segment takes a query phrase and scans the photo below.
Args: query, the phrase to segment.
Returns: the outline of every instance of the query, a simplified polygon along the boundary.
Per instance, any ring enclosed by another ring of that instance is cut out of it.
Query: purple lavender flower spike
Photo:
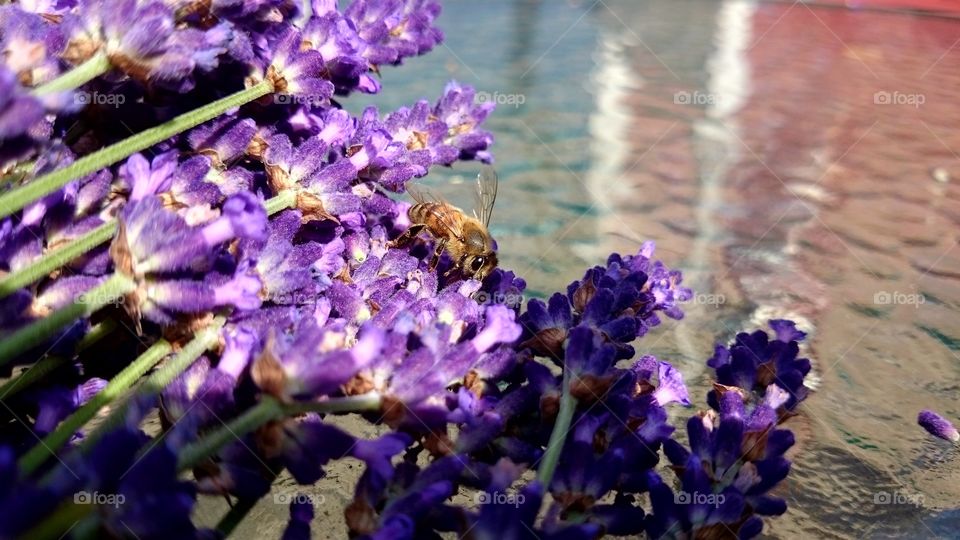
[[[514,321],[516,313],[501,305],[494,305],[485,310],[485,324],[483,330],[471,341],[477,351],[482,353],[487,351],[499,343],[511,343],[519,337],[521,331],[519,326]]]
[[[960,441],[960,432],[954,427],[952,423],[937,413],[931,410],[922,410],[918,415],[918,424],[931,434],[937,437],[948,441],[955,442]]]
[[[192,224],[205,222],[215,215],[211,208],[222,203],[225,195],[233,195],[246,189],[234,189],[230,184],[233,180],[229,175],[241,169],[237,168],[229,171],[221,171],[212,167],[211,159],[205,156],[194,156],[182,162],[173,173],[169,190],[161,195],[166,207],[177,208],[186,221]]]
[[[64,307],[77,299],[83,299],[83,294],[102,282],[104,278],[89,276],[69,276],[52,282],[37,296],[32,309],[38,316],[45,316],[51,311]]]
[[[199,391],[210,371],[210,360],[206,356],[202,356],[195,361],[182,373],[178,376],[162,391],[162,410],[164,419],[171,422],[176,422],[185,416],[193,407],[194,400],[201,395]]]
[[[234,45],[237,38],[236,28],[230,22],[222,22],[217,25],[207,29],[181,28],[172,35],[170,43],[172,49],[183,51],[187,54],[190,62],[197,71],[204,72],[214,71],[219,65],[220,57],[226,54]]]
[[[34,423],[34,431],[41,436],[45,435],[51,431],[65,418],[90,400],[106,386],[107,380],[96,378],[92,378],[73,389],[56,388],[42,393],[38,400],[38,409]]]
[[[242,119],[226,116],[214,120],[196,128],[187,134],[187,141],[192,149],[211,158],[216,167],[223,167],[232,162],[244,153],[257,131],[257,127],[254,120],[247,118]]]
[[[324,105],[333,94],[334,86],[330,81],[322,78],[325,69],[323,56],[316,50],[302,48],[303,37],[297,29],[291,26],[283,29],[278,36],[273,60],[266,76],[273,81],[275,90],[279,94],[278,103],[288,102],[279,98],[285,96],[294,96],[305,99],[316,105]]]
[[[682,373],[667,362],[658,362],[658,381],[657,388],[653,395],[655,400],[661,407],[673,402],[677,402],[685,406],[691,406],[688,391],[683,381]]]
[[[477,128],[496,106],[492,102],[476,103],[474,88],[467,86],[462,86],[452,80],[447,85],[441,98],[433,110],[433,114],[447,127],[449,135],[444,139],[444,143],[459,150],[459,158],[467,160],[476,159],[485,163],[491,163],[493,158],[488,149],[493,143],[493,136],[488,132]]]
[[[801,341],[806,337],[806,333],[796,328],[796,324],[792,321],[783,319],[779,319],[775,320],[770,320],[769,325],[776,335],[776,339],[788,343],[792,341]]]
[[[373,326],[365,328],[356,344],[351,348],[331,351],[316,357],[324,341],[335,343],[346,338],[333,327],[320,328],[311,319],[305,319],[291,336],[275,336],[253,366],[253,379],[264,391],[284,400],[330,394],[347,382],[379,355],[384,339],[383,332]]]
[[[262,302],[259,296],[261,289],[261,282],[255,277],[241,272],[235,275],[227,276],[212,273],[207,275],[203,281],[168,279],[147,279],[146,296],[141,298],[140,308],[144,316],[161,324],[169,324],[173,321],[175,313],[199,313],[219,307],[232,306],[242,310],[251,310],[260,307]]]
[[[166,444],[159,444],[146,453],[141,459],[124,464],[120,478],[112,490],[109,484],[100,489],[124,496],[124,504],[118,505],[104,517],[104,526],[110,534],[119,535],[131,533],[141,538],[162,538],[166,537],[191,538],[198,532],[189,517],[196,499],[196,488],[192,483],[179,480],[177,476],[177,456]]]
[[[219,248],[226,242],[237,238],[262,239],[266,234],[266,214],[259,199],[247,192],[231,196],[224,204],[220,216],[202,226],[191,227],[177,214],[163,208],[159,198],[149,197],[127,206],[121,218],[120,232],[112,244],[110,253],[116,268],[137,281],[138,289],[126,297],[125,307],[138,325],[141,314],[160,324],[171,324],[177,313],[201,313],[216,307],[230,305],[242,309],[254,309],[260,306],[261,281],[243,265],[231,267],[229,275],[217,271],[205,273],[200,281],[182,271],[210,271],[224,254]]]
[[[367,91],[362,82],[369,68],[369,63],[360,54],[365,45],[352,24],[337,11],[331,10],[314,16],[307,24],[303,32],[303,40],[319,53],[325,68],[338,94],[344,95],[353,90]]]
[[[359,36],[367,45],[363,53],[364,58],[372,65],[389,64],[398,64],[407,57],[426,53],[444,38],[442,33],[432,25],[434,20],[439,14],[440,8],[438,3],[432,0],[388,1],[355,0],[345,11],[345,15],[357,29]]]
[[[779,339],[770,340],[766,332],[759,330],[750,334],[741,332],[729,347],[718,345],[712,358],[708,360],[707,365],[716,369],[717,381],[721,385],[737,387],[747,392],[756,392],[762,395],[765,388],[775,384],[788,392],[791,397],[783,407],[788,411],[792,411],[807,395],[809,390],[804,384],[804,379],[811,369],[811,363],[807,358],[799,358],[799,347],[796,340],[786,342]],[[776,327],[785,330],[788,337],[802,337],[788,321],[776,321]],[[707,400],[712,406],[716,406],[716,392],[711,392]]]
[[[345,110],[332,108],[323,112],[321,119],[323,122],[319,132],[316,136],[331,147],[343,145],[352,136],[354,128],[353,123],[353,119]]]
[[[267,177],[272,189],[277,193],[292,189],[298,192],[297,205],[306,220],[336,220],[340,216],[360,209],[360,199],[348,187],[356,177],[356,170],[347,159],[325,164],[328,147],[325,142],[317,137],[308,139],[295,149],[287,136],[280,134],[270,139],[264,162],[267,168]]]
[[[578,326],[570,331],[566,347],[564,359],[564,368],[570,370],[574,377],[571,382],[571,392],[579,401],[587,403],[605,399],[609,390],[618,377],[611,369],[615,363],[616,349],[612,344],[602,342],[601,338],[590,328],[585,326]]]
[[[19,86],[15,73],[4,66],[0,66],[0,141],[5,141],[27,134],[29,129],[35,124],[41,121],[45,112],[42,104]]]
[[[147,196],[159,194],[169,189],[173,173],[177,166],[176,152],[168,152],[154,157],[151,163],[140,153],[133,154],[119,170],[119,178],[128,188],[130,193],[127,199],[131,202],[136,202]]]
[[[335,246],[331,247],[329,255],[326,247],[314,242],[294,245],[292,241],[301,224],[301,213],[294,210],[289,210],[282,213],[269,223],[269,236],[266,241],[245,241],[241,243],[242,261],[253,266],[262,284],[262,297],[271,302],[279,304],[314,304],[318,299],[317,292],[326,288],[331,283],[329,274],[321,274],[320,262],[331,259],[338,259],[341,267],[343,262],[338,253],[333,253]],[[304,267],[310,267],[310,272],[304,272]],[[335,242],[339,241],[342,250],[342,242],[337,238]]]
[[[298,493],[294,497],[290,505],[290,519],[281,537],[282,540],[308,540],[311,538],[310,529],[310,524],[314,517],[314,508],[311,500],[307,497]]]
[[[144,83],[156,81],[166,84],[179,91],[187,91],[194,85],[189,78],[195,66],[190,50],[176,43],[174,14],[169,7],[159,2],[138,3],[132,0],[106,1],[94,1],[89,5],[84,17],[73,26],[69,44],[65,53],[66,58],[77,63],[84,61],[101,47],[105,48],[112,65],[132,77]],[[135,20],[138,24],[130,25]]]
[[[189,227],[182,218],[162,208],[158,199],[148,198],[135,205],[128,207],[124,217],[124,233],[121,237],[127,245],[118,245],[118,249],[126,248],[124,252],[118,252],[115,259],[119,266],[139,275],[150,273],[175,271],[189,268],[198,269],[211,259],[211,249],[224,242],[236,238],[262,238],[266,231],[266,215],[261,202],[249,192],[233,196],[225,202],[221,216],[202,227]]]
[[[60,74],[61,68],[59,56],[65,45],[65,38],[60,25],[51,25],[44,15],[49,16],[59,11],[55,6],[45,6],[49,11],[36,11],[37,5],[29,6],[24,3],[0,7],[0,50],[4,51],[4,66],[17,75],[18,81],[27,86],[34,86],[47,82]]]
[[[252,440],[235,441],[221,451],[215,464],[193,469],[197,481],[197,488],[199,493],[218,495],[231,494],[243,500],[257,500],[269,492],[274,475],[265,465],[262,458],[249,450]]]
[[[378,182],[384,187],[392,191],[401,191],[406,181],[412,178],[425,175],[430,164],[428,155],[420,156],[427,159],[415,159],[420,155],[414,152],[409,152],[404,143],[394,140],[379,119],[375,108],[369,107],[363,113],[358,123],[357,128],[350,142],[350,148],[357,150],[347,158],[361,179]]]

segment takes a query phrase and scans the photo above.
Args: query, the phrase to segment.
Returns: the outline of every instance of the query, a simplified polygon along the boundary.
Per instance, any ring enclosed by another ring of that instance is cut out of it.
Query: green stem
[[[178,469],[183,470],[191,469],[216,452],[228,443],[240,438],[272,420],[277,420],[283,416],[283,407],[276,399],[266,396],[255,406],[247,410],[242,414],[203,438],[185,447],[179,452],[178,461]]]
[[[148,377],[137,389],[135,393],[122,403],[115,406],[107,418],[84,438],[82,446],[87,449],[92,448],[93,444],[109,431],[122,423],[126,415],[127,408],[133,399],[139,399],[157,395],[200,356],[219,342],[219,331],[225,323],[225,317],[217,317],[210,325],[198,332],[193,339],[181,348],[179,352]],[[172,346],[163,340],[168,352]]]
[[[70,90],[77,88],[89,81],[109,71],[111,65],[106,54],[102,49],[84,62],[58,77],[33,89],[34,95],[39,95]]]
[[[295,204],[296,200],[296,192],[290,188],[281,192],[276,196],[264,202],[264,206],[268,215],[272,215],[285,209],[289,208]]]
[[[272,92],[273,86],[269,79],[265,79],[258,84],[176,117],[167,122],[149,129],[83,157],[65,167],[39,177],[20,187],[12,189],[0,196],[0,218],[8,216],[21,209],[32,202],[60,188],[72,180],[111,165],[134,153],[142,150],[220,115],[229,109],[243,105]]]
[[[116,303],[118,299],[135,288],[135,283],[129,278],[121,274],[115,274],[106,281],[81,295],[70,304],[18,330],[0,341],[0,366],[7,363],[21,354],[41,344],[58,330],[77,319],[88,316],[107,304]]]
[[[28,538],[42,540],[54,540],[64,538],[70,531],[72,527],[95,511],[97,507],[91,504],[77,504],[72,500],[65,503],[54,511],[52,515],[44,519],[21,538]]]
[[[44,356],[43,358],[16,378],[10,380],[0,388],[0,400],[9,399],[57,368],[71,360],[72,356]],[[113,319],[106,319],[92,327],[88,333],[81,339],[74,352],[78,354],[108,335],[116,328],[117,324]]]
[[[49,251],[28,266],[7,275],[0,282],[0,299],[10,295],[19,289],[40,279],[111,238],[116,230],[117,223],[115,219],[111,219],[98,227],[71,241],[67,244]]]
[[[171,349],[171,345],[162,339],[152,346],[113,378],[105,388],[61,423],[37,445],[21,457],[18,463],[24,475],[31,474],[67,442],[78,430],[98,413],[100,409],[113,401],[129,388],[132,384],[167,355]]]
[[[565,368],[564,372],[562,393],[559,410],[546,450],[538,470],[537,478],[544,489],[548,489],[558,463],[565,439],[569,431],[576,405],[576,401],[570,392],[571,374],[569,368]]]
[[[297,402],[290,404],[282,404],[272,397],[264,396],[259,403],[231,421],[180,451],[178,465],[181,470],[192,468],[214,454],[231,441],[238,439],[270,421],[279,419],[286,416],[294,416],[308,412],[329,413],[370,411],[379,409],[382,403],[382,397],[377,392],[362,395],[330,399],[325,401]]]

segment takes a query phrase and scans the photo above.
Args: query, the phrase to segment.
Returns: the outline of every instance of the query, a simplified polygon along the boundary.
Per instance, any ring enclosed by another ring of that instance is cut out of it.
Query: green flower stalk
[[[0,196],[0,218],[6,217],[23,208],[32,202],[62,187],[71,181],[118,162],[131,155],[216,117],[232,108],[240,106],[273,92],[274,88],[270,79],[265,79],[255,85],[176,117],[167,122],[144,131],[79,159],[67,166],[34,179],[25,185],[12,189]]]
[[[33,89],[34,94],[40,96],[53,93],[71,90],[77,88],[110,70],[111,65],[105,51],[101,50],[96,53],[84,62],[60,76]]]
[[[106,305],[115,303],[126,294],[135,289],[135,282],[128,277],[120,274],[114,274],[103,283],[78,297],[75,301],[61,309],[18,330],[0,341],[0,365],[7,363],[23,353],[41,344],[56,332],[79,318],[88,316]]]
[[[0,387],[0,399],[9,399],[16,395],[51,372],[68,362],[72,358],[65,356],[45,356],[20,375],[10,380]],[[90,330],[78,344],[75,353],[79,354],[111,333],[116,328],[117,324],[113,319],[107,319],[93,326]]]
[[[35,282],[66,264],[110,239],[116,231],[117,220],[109,220],[98,227],[64,245],[52,250],[45,254],[28,266],[11,273],[0,280],[0,299],[10,295],[23,287]]]

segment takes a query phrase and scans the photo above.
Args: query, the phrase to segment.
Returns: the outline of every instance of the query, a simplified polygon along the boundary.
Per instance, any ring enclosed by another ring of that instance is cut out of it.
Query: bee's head
[[[497,266],[498,262],[497,257],[495,252],[491,251],[490,252],[478,255],[468,257],[465,262],[464,269],[467,274],[480,281],[482,281]]]

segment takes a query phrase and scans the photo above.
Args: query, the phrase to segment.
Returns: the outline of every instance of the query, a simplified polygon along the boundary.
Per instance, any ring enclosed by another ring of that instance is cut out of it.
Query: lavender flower
[[[44,391],[38,399],[38,409],[34,423],[34,431],[39,435],[43,436],[53,430],[57,424],[91,399],[107,385],[106,379],[92,378],[75,388],[70,389],[64,388],[55,388]]]
[[[5,67],[15,74],[18,81],[25,86],[36,86],[52,79],[60,74],[60,65],[57,56],[65,46],[65,39],[60,26],[53,24],[42,15],[49,17],[57,11],[53,6],[49,6],[49,11],[28,11],[29,6],[20,4],[0,6],[0,48],[3,52]]]
[[[918,424],[934,436],[948,441],[955,442],[960,441],[960,434],[950,421],[933,411],[929,410],[923,410],[918,415]]]
[[[323,58],[317,50],[302,48],[303,37],[299,31],[292,27],[282,29],[277,40],[274,57],[266,76],[272,82],[277,93],[305,98],[322,105],[332,94],[335,86],[323,77],[325,67]]]
[[[302,495],[297,494],[294,498],[290,505],[290,520],[282,536],[282,540],[306,540],[311,538],[310,531],[310,523],[314,517],[314,510],[312,502]]]
[[[17,82],[16,74],[8,68],[0,66],[0,141],[5,141],[23,136],[28,136],[31,129],[44,118],[45,109],[40,101],[26,93]]]
[[[729,347],[717,345],[714,356],[706,363],[717,371],[717,382],[724,385],[737,387],[747,392],[761,392],[771,385],[775,384],[788,391],[791,397],[784,406],[791,411],[806,397],[808,391],[803,382],[811,367],[810,361],[805,358],[798,358],[799,348],[797,339],[802,339],[806,334],[795,330],[795,325],[789,321],[771,321],[770,326],[781,336],[787,337],[789,341],[778,339],[770,340],[766,332],[759,330],[750,334],[740,333]],[[710,398],[711,405],[716,406],[716,397],[712,394]]]
[[[37,339],[40,347],[4,361],[13,364],[56,354],[60,366],[6,403],[10,418],[0,437],[0,537],[69,532],[78,513],[87,535],[158,538],[207,536],[190,521],[198,493],[251,502],[265,495],[283,470],[301,484],[314,484],[338,459],[358,459],[364,468],[343,518],[356,538],[510,537],[595,538],[599,535],[705,537],[732,533],[747,539],[762,532],[761,517],[784,513],[787,503],[771,493],[791,469],[785,454],[795,437],[781,425],[805,396],[809,360],[797,357],[803,334],[790,321],[770,321],[773,333],[740,334],[710,359],[717,381],[707,400],[712,409],[689,418],[684,444],[675,439],[667,407],[692,404],[679,367],[648,355],[636,358],[635,342],[667,318],[682,319],[681,305],[691,297],[680,273],[653,259],[652,241],[630,256],[613,255],[558,294],[520,306],[526,283],[510,271],[496,270],[482,281],[451,278],[430,268],[425,250],[390,248],[387,240],[408,224],[407,203],[396,200],[412,180],[458,160],[492,161],[492,134],[482,127],[494,105],[476,103],[474,89],[451,81],[434,104],[424,99],[389,113],[370,107],[355,117],[339,101],[354,92],[379,92],[379,68],[428,51],[442,41],[434,0],[354,0],[341,11],[333,0],[313,0],[309,8],[289,0],[135,1],[31,1],[0,8],[0,162],[15,182],[66,169],[112,143],[114,163],[35,199],[0,223],[0,272],[28,270],[59,247],[89,240],[89,233],[116,218],[114,240],[0,298],[0,332],[40,329],[117,272],[136,287],[119,300],[141,335],[110,329],[124,314],[112,305]],[[83,406],[150,343],[169,344],[179,355],[154,372],[163,390],[149,384],[116,407],[123,421],[63,437],[63,419]],[[68,91],[36,98],[30,90],[97,56],[104,55],[111,70],[84,83],[86,89],[126,99],[119,109],[86,108],[81,123]],[[207,118],[195,109],[230,95],[225,113],[129,156],[126,131]],[[369,439],[339,429],[330,417],[353,405],[381,434]],[[313,506],[299,499],[292,504],[284,538],[309,538]],[[70,500],[85,491],[125,497],[121,505],[78,505]],[[918,419],[929,431],[956,440],[956,429],[927,410]],[[163,434],[150,438],[139,427],[158,408]],[[27,449],[46,433],[58,460]],[[274,93],[240,105],[251,84]],[[713,503],[682,499],[688,491],[724,497]],[[210,320],[223,325],[215,341],[191,341],[195,333],[211,338]],[[458,505],[457,493],[474,494],[478,505]],[[483,504],[512,495],[516,504]],[[676,481],[659,476],[673,469]]]
[[[399,64],[405,57],[426,53],[444,38],[442,33],[431,25],[440,12],[440,5],[432,0],[413,0],[408,2],[386,1],[354,0],[343,15],[353,23],[366,46],[362,53],[363,57],[372,65],[387,64]]]
[[[121,0],[112,2],[102,1],[89,2],[84,18],[70,19],[71,32],[64,56],[70,61],[79,63],[89,58],[96,52],[102,50],[109,56],[111,64],[130,76],[143,82],[157,80],[172,83],[182,83],[192,72],[194,65],[189,50],[176,44],[174,14],[170,8],[159,2],[140,4],[132,0]],[[189,84],[180,89],[189,89]],[[129,23],[137,20],[137,24]]]
[[[110,250],[117,270],[137,279],[139,283],[138,290],[127,297],[127,309],[137,322],[141,313],[155,322],[170,323],[176,312],[195,313],[226,305],[233,305],[245,310],[259,307],[260,282],[240,268],[232,274],[210,273],[201,281],[177,276],[177,272],[211,270],[216,252],[210,251],[235,238],[263,238],[266,216],[259,201],[250,194],[233,196],[225,202],[220,216],[202,226],[191,227],[179,216],[162,208],[159,199],[150,197],[128,207],[121,223],[120,231]]]

